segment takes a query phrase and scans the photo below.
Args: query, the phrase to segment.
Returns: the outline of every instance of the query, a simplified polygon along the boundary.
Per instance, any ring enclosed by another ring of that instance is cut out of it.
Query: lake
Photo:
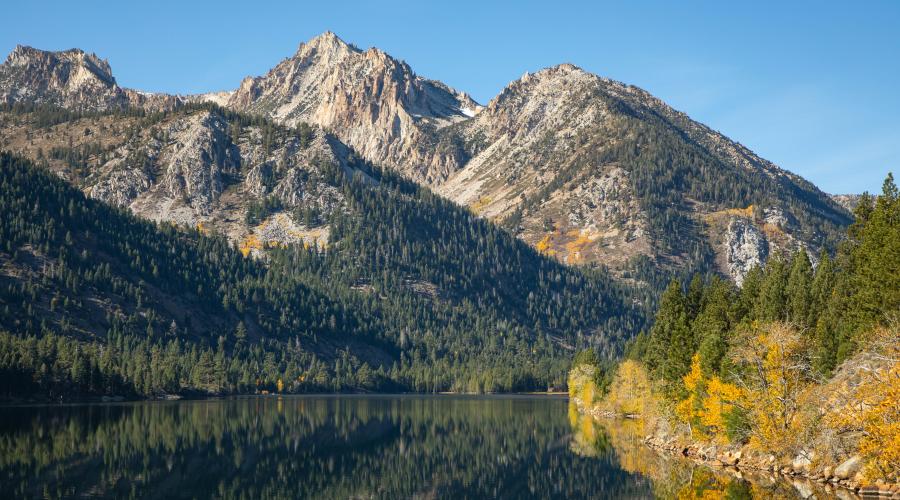
[[[285,397],[250,397],[215,400],[0,408],[0,492],[4,498],[128,497],[173,498],[241,497],[246,498],[487,498],[651,498],[656,497],[801,498],[811,485],[796,485],[772,478],[748,478],[702,466],[683,459],[660,455],[638,442],[642,431],[638,422],[599,423],[575,413],[564,398],[538,396],[289,396]]]

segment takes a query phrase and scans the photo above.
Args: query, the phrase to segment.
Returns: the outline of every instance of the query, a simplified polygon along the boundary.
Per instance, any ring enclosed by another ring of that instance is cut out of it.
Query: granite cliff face
[[[361,50],[346,43],[331,32],[327,32],[301,45],[293,56],[283,61],[264,76],[245,79],[237,90],[230,94],[224,104],[234,110],[266,115],[281,123],[291,126],[301,122],[314,123],[328,129],[370,161],[397,169],[413,179],[429,183],[441,181],[464,161],[458,148],[438,143],[434,131],[475,114],[479,107],[471,98],[441,83],[418,77],[406,63],[396,60],[377,48]]]
[[[556,256],[569,263],[604,262],[615,266],[635,255],[652,253],[646,218],[629,179],[631,173],[619,163],[595,154],[607,144],[601,137],[615,135],[617,124],[613,119],[614,112],[604,100],[593,98],[599,79],[570,65],[563,65],[525,76],[509,85],[473,119],[454,130],[467,146],[471,159],[436,190],[440,193],[471,208],[481,215],[499,221],[510,221],[510,229],[543,252]]]
[[[748,272],[755,266],[761,266],[767,259],[769,251],[767,240],[761,231],[748,219],[735,217],[730,220],[723,241],[728,272],[734,279],[737,285],[741,285]]]

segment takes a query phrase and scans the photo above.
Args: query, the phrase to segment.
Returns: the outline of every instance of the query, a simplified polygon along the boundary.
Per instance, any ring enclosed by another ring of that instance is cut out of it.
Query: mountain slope
[[[3,209],[0,285],[0,325],[14,335],[2,337],[2,367],[12,380],[40,380],[37,390],[102,393],[114,390],[146,395],[194,390],[212,392],[274,390],[280,378],[291,391],[364,389],[455,390],[512,390],[561,385],[569,353],[575,346],[594,345],[610,353],[643,324],[634,295],[601,273],[581,273],[542,257],[498,228],[394,175],[371,168],[365,176],[351,169],[332,169],[331,186],[341,195],[341,208],[328,215],[328,248],[280,243],[255,259],[243,257],[225,238],[204,236],[207,229],[187,230],[145,222],[91,198],[25,162],[4,154],[0,167]],[[155,369],[172,371],[145,379],[129,373],[133,359],[149,359],[154,351],[165,352],[165,361],[152,362]],[[103,374],[104,386],[72,375],[81,361]],[[209,119],[211,112],[184,109],[162,120],[193,113]],[[115,363],[101,357],[114,344],[118,350]],[[52,368],[49,380],[35,375],[42,364]],[[46,352],[37,357],[28,354],[36,341]],[[296,217],[275,208],[285,219]],[[3,389],[16,392],[17,383]]]
[[[189,97],[150,96],[117,87],[104,61],[76,50],[56,54],[19,47],[0,68],[0,93],[8,102],[22,104],[49,103],[83,111],[169,109],[200,101],[211,101],[240,112],[261,115],[291,127],[310,122],[326,130],[317,137],[333,137],[355,149],[365,160],[391,168],[498,223],[542,252],[570,264],[602,264],[628,276],[636,268],[666,273],[716,269],[739,283],[749,269],[775,255],[803,248],[815,257],[823,247],[833,249],[851,215],[808,182],[755,155],[752,151],[682,114],[641,89],[593,75],[571,65],[555,66],[513,82],[483,109],[467,96],[442,84],[419,77],[405,64],[374,48],[363,51],[327,32],[299,46],[298,51],[263,76],[245,79],[237,90]],[[205,150],[203,144],[226,145],[210,171],[208,158],[176,158],[179,154],[147,144],[148,157],[159,154],[160,161],[204,166],[188,175],[170,171],[163,190],[172,198],[184,194],[191,210],[160,205],[158,194],[139,194],[155,181],[130,179],[123,187],[118,173],[97,186],[96,196],[115,196],[142,215],[194,224],[203,220],[215,199],[229,200],[229,175],[241,175],[236,168],[253,138],[236,136],[229,146],[222,128],[213,121],[193,124],[167,123],[158,128],[181,136],[203,132],[207,137],[191,139],[190,154]],[[323,151],[346,167],[337,142],[332,139]],[[229,236],[244,238],[248,235],[232,225]],[[279,156],[296,157],[293,146],[275,145],[291,150]],[[280,225],[278,232],[294,232],[300,228]],[[332,207],[338,200],[322,201]]]
[[[226,106],[267,115],[288,125],[300,119],[324,126],[373,162],[389,166],[484,216],[505,224],[516,235],[547,254],[573,264],[600,263],[622,271],[634,267],[636,260],[649,259],[652,267],[670,272],[690,269],[715,269],[739,282],[753,265],[764,262],[769,256],[804,248],[814,256],[823,248],[833,248],[850,215],[807,181],[770,163],[743,146],[680,113],[641,89],[593,75],[571,65],[560,65],[514,81],[483,109],[455,91],[433,92],[432,83],[416,77],[408,67],[375,48],[362,52],[328,32],[305,44],[264,77],[248,79],[226,100]]]
[[[130,209],[135,214],[155,221],[169,221],[223,234],[254,252],[269,244],[326,242],[328,234],[327,219],[336,210],[346,208],[337,177],[341,170],[353,175],[361,164],[347,147],[321,129],[305,126],[291,129],[228,112],[213,105],[184,105],[173,111],[148,115],[113,113],[63,115],[51,120],[55,111],[44,109],[0,112],[4,125],[0,130],[0,144],[6,149],[41,162],[93,198]]]
[[[463,143],[469,160],[436,191],[488,218],[502,222],[520,238],[569,263],[601,262],[620,267],[637,256],[647,256],[667,269],[713,265],[740,282],[754,251],[764,256],[803,247],[815,254],[824,246],[832,246],[850,215],[809,182],[778,167],[718,133],[694,121],[640,89],[593,75],[571,65],[560,65],[514,81],[472,119],[443,131]],[[756,245],[740,239],[752,232]]]

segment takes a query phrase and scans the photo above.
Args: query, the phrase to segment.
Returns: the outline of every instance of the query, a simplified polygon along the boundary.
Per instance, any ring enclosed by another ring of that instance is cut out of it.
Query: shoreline
[[[817,484],[821,487],[840,488],[844,491],[864,497],[900,499],[900,483],[888,483],[883,480],[877,480],[874,484],[862,486],[853,476],[839,477],[836,472],[839,467],[825,467],[826,473],[810,471],[808,463],[798,466],[778,460],[773,454],[757,453],[744,457],[744,451],[739,448],[702,443],[692,440],[658,434],[650,434],[641,439],[641,444],[659,453],[665,453],[689,459],[696,463],[716,469],[731,469],[738,472],[755,473],[766,473],[776,475],[785,480],[803,479]],[[572,398],[579,413],[589,416],[599,421],[621,419],[640,419],[640,415],[619,415],[614,412],[595,409],[586,409],[578,398]]]
[[[832,475],[828,477],[817,473],[812,473],[786,465],[779,465],[777,460],[772,460],[772,465],[768,466],[758,464],[754,461],[742,460],[742,451],[729,451],[719,454],[706,454],[703,446],[695,441],[686,446],[675,438],[666,441],[657,436],[650,435],[641,440],[645,446],[658,452],[665,452],[686,458],[698,463],[715,468],[729,468],[739,472],[767,473],[779,476],[786,480],[802,479],[816,483],[823,487],[841,488],[849,492],[865,497],[900,499],[900,484],[887,485],[884,488],[876,485],[861,486],[855,480],[846,478],[842,479]],[[715,448],[715,444],[708,447]]]
[[[226,394],[218,395],[175,394],[149,398],[137,398],[122,396],[97,396],[59,400],[54,400],[34,398],[8,399],[0,399],[0,408],[29,407],[60,407],[77,405],[168,402],[185,401],[208,401],[247,398],[311,397],[325,397],[330,398],[349,397],[449,397],[502,398],[506,397],[564,399],[568,399],[568,394],[564,392],[545,392],[538,392],[467,393],[461,392],[418,393],[414,392],[405,393],[389,392],[382,393],[374,392],[352,392],[336,393],[332,392],[312,393]]]

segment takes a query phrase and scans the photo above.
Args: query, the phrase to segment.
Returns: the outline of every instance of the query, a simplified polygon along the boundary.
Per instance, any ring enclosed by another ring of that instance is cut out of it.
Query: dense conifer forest
[[[20,158],[3,153],[0,164],[0,302],[0,365],[3,397],[39,395],[52,398],[113,394],[139,398],[175,394],[216,394],[267,391],[482,391],[543,389],[562,386],[571,349],[590,345],[612,355],[641,323],[643,315],[636,294],[611,280],[602,270],[581,271],[543,257],[498,228],[392,174],[371,168],[376,184],[333,171],[352,207],[331,217],[332,233],[327,249],[295,247],[272,249],[264,259],[246,258],[222,237],[141,219],[91,199],[48,172]]]

